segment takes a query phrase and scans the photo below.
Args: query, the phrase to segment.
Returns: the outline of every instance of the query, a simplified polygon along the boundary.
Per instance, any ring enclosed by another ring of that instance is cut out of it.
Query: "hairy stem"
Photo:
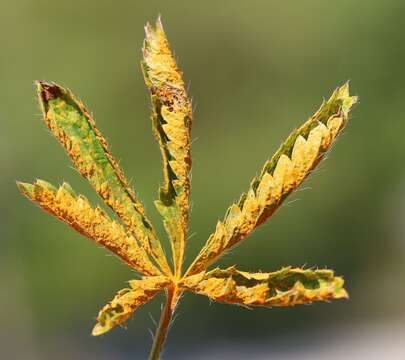
[[[176,306],[179,295],[178,288],[175,286],[167,289],[166,296],[166,303],[164,308],[162,311],[158,327],[155,334],[153,343],[148,360],[159,360],[168,332],[170,325],[171,320]]]

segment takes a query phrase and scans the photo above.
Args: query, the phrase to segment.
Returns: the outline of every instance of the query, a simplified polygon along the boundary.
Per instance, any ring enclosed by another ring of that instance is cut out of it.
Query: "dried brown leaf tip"
[[[190,173],[191,168],[190,137],[192,118],[192,108],[181,73],[176,63],[159,18],[155,26],[147,25],[141,64],[146,84],[150,92],[152,105],[152,128],[161,150],[163,162],[163,182],[156,205],[162,216],[171,245],[172,255],[169,262],[151,223],[146,216],[143,206],[137,198],[86,107],[68,90],[56,84],[37,82],[38,95],[45,122],[63,147],[82,176],[89,181],[104,202],[116,215],[112,219],[99,207],[93,207],[84,196],[76,194],[68,184],[57,187],[39,179],[33,184],[17,183],[22,193],[44,210],[67,224],[86,237],[105,247],[141,275],[141,279],[129,281],[129,287],[122,290],[99,313],[92,335],[100,335],[125,322],[137,308],[146,303],[164,289],[167,297],[149,359],[158,359],[166,337],[170,321],[180,296],[185,290],[197,293],[218,301],[249,306],[289,306],[348,297],[341,277],[336,277],[331,270],[316,270],[287,267],[275,272],[265,273],[249,273],[232,268],[208,270],[225,252],[244,239],[257,227],[267,221],[280,206],[287,196],[297,189],[323,158],[347,123],[351,109],[358,99],[349,95],[349,85],[345,84],[334,91],[329,100],[323,102],[318,111],[290,134],[273,156],[265,163],[260,174],[252,180],[248,189],[228,210],[187,271],[182,271],[189,219]]]

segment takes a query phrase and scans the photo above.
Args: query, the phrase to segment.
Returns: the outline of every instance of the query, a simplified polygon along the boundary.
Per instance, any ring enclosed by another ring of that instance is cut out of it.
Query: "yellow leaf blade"
[[[75,229],[76,231],[108,249],[119,257],[130,266],[139,272],[146,275],[159,275],[160,271],[151,263],[144,249],[137,244],[136,240],[132,236],[127,234],[123,227],[110,219],[106,213],[100,208],[93,208],[85,197],[76,195],[69,185],[65,183],[58,189],[46,182],[38,179],[33,185],[22,183],[18,183],[20,190],[32,201],[37,204],[44,210]]]
[[[138,308],[142,305],[148,302],[170,282],[169,278],[162,276],[156,276],[154,277],[145,277],[140,280],[134,280],[130,281],[130,288],[126,288],[119,291],[112,301],[103,307],[100,311],[97,317],[97,322],[92,331],[92,336],[98,336],[103,334],[126,321],[133,313]]]
[[[181,285],[188,290],[208,297],[214,300],[227,303],[251,306],[292,306],[300,304],[308,304],[317,301],[325,301],[336,299],[347,298],[348,294],[343,287],[345,281],[340,277],[335,277],[332,270],[313,270],[287,267],[273,273],[251,273],[240,271],[233,267],[224,270],[218,269],[190,276],[184,279]]]
[[[37,82],[38,95],[45,122],[54,135],[65,149],[75,166],[84,178],[88,180],[108,206],[112,208],[145,249],[148,254],[166,274],[171,272],[163,251],[150,222],[145,216],[143,206],[136,198],[134,193],[117,162],[112,155],[105,140],[97,128],[94,120],[84,105],[68,90],[58,85],[41,82]]]
[[[154,134],[160,146],[163,162],[164,183],[160,190],[159,200],[155,203],[157,208],[163,217],[166,230],[170,236],[176,274],[180,274],[182,265],[187,234],[189,210],[190,180],[189,175],[191,167],[190,146],[190,135],[192,120],[192,111],[191,102],[188,97],[180,69],[178,68],[159,18],[155,28],[148,24],[145,28],[146,36],[144,43],[142,67],[146,84],[150,91],[152,104],[152,121]]]
[[[245,238],[256,228],[267,220],[279,207],[285,198],[294,190],[299,187],[312,170],[317,166],[347,123],[350,110],[358,99],[349,95],[349,86],[345,84],[334,92],[329,100],[323,103],[318,111],[307,121],[290,135],[271,159],[266,162],[260,175],[252,181],[248,192],[243,194],[237,204],[233,204],[229,209],[223,221],[218,223],[215,231],[209,238],[207,242],[187,272],[188,275],[196,274],[204,270],[233,246]]]

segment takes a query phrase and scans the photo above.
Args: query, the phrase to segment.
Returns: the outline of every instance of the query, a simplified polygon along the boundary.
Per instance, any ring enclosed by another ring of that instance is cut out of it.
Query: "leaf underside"
[[[346,125],[350,109],[356,102],[358,98],[349,96],[349,85],[345,84],[334,92],[329,100],[323,103],[318,111],[305,123],[291,134],[271,159],[266,162],[260,175],[252,180],[249,190],[241,196],[240,200],[229,208],[223,220],[218,222],[215,230],[187,272],[189,276],[203,271],[220,257],[229,249],[244,239],[256,228],[267,220],[281,204],[286,197],[301,184],[322,159],[338,135]]]
[[[99,207],[93,208],[85,197],[81,195],[77,196],[71,187],[65,182],[59,189],[42,180],[37,180],[34,184],[18,183],[21,190],[29,199],[38,205],[44,210],[74,228],[76,231],[108,249],[119,257],[131,267],[141,273],[149,275],[160,275],[159,271],[150,261],[144,249],[138,245],[133,236],[127,234],[123,227],[110,219],[106,213]]]
[[[307,304],[317,301],[324,301],[349,297],[343,287],[344,282],[341,277],[335,277],[333,271],[329,270],[313,270],[287,267],[276,272],[268,273],[251,273],[239,271],[234,267],[223,270],[217,268],[209,272],[204,272],[185,278],[182,284],[187,290],[206,296],[214,300],[222,302],[251,306],[291,306],[299,304]]]
[[[71,92],[58,85],[39,82],[37,83],[39,99],[46,124],[65,149],[77,169],[90,183],[105,202],[122,220],[151,258],[165,273],[171,273],[166,258],[150,222],[145,216],[143,206],[136,198],[117,162],[109,151],[106,141],[96,127],[95,123],[89,112],[81,102],[75,98]]]
[[[97,322],[93,329],[92,334],[94,337],[105,333],[126,321],[138,307],[148,302],[167,285],[170,283],[170,279],[164,276],[155,276],[153,277],[144,277],[140,280],[133,280],[129,282],[130,288],[126,288],[119,291],[112,301],[102,308],[97,317]]]
[[[150,91],[152,106],[152,122],[153,132],[160,146],[163,162],[164,183],[159,192],[159,199],[154,203],[163,217],[164,224],[171,241],[174,265],[176,274],[180,275],[183,260],[188,228],[190,184],[189,174],[191,169],[190,144],[190,134],[192,122],[192,110],[191,103],[188,98],[181,72],[177,66],[159,18],[154,29],[149,23],[145,28],[146,37],[144,42],[142,68],[146,85]]]

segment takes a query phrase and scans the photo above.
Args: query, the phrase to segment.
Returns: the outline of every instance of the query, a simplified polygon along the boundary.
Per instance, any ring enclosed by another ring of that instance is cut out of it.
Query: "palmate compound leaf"
[[[154,29],[149,23],[145,28],[146,37],[144,41],[142,66],[145,82],[151,93],[153,132],[159,143],[163,160],[164,183],[159,192],[159,200],[154,203],[163,217],[166,230],[170,236],[175,270],[177,275],[180,275],[183,261],[188,225],[190,184],[189,173],[191,168],[190,147],[190,135],[192,120],[192,110],[191,103],[188,98],[181,72],[177,66],[159,18]]]
[[[167,299],[153,344],[150,359],[158,359],[164,343],[172,316],[180,296],[185,290],[205,295],[214,300],[243,305],[272,306],[287,306],[348,297],[341,277],[335,277],[331,270],[308,270],[288,267],[274,273],[251,273],[239,271],[234,267],[207,271],[208,267],[226,251],[249,235],[255,228],[267,220],[289,194],[298,187],[324,156],[337,136],[345,126],[351,109],[358,99],[350,96],[348,84],[338,88],[311,118],[291,134],[271,159],[266,162],[260,175],[251,182],[249,190],[229,210],[186,273],[181,274],[188,223],[190,184],[189,173],[191,168],[190,149],[190,136],[192,117],[191,105],[186,92],[181,72],[177,67],[159,18],[155,28],[147,24],[142,65],[146,84],[150,90],[153,110],[152,116],[153,130],[160,146],[163,159],[164,182],[156,206],[163,216],[166,229],[170,236],[175,270],[173,275],[153,228],[145,215],[143,207],[137,199],[86,108],[67,90],[55,84],[37,83],[39,98],[46,123],[56,137],[62,144],[80,173],[91,183],[98,193],[122,220],[126,228],[113,221],[99,208],[92,208],[84,197],[75,195],[69,185],[65,184],[58,189],[40,179],[34,184],[18,183],[22,192],[42,208],[116,254],[131,267],[146,276],[139,280],[129,281],[130,287],[119,291],[115,298],[100,311],[92,335],[100,335],[121,324],[140,306],[146,303],[162,289],[166,290]]]
[[[322,159],[338,135],[346,125],[351,108],[358,99],[349,95],[349,85],[345,84],[334,92],[329,100],[323,103],[318,111],[305,123],[291,134],[271,159],[266,162],[259,177],[253,179],[247,193],[243,193],[238,203],[232,205],[228,210],[223,221],[218,222],[215,230],[187,272],[187,275],[193,275],[203,271],[220,257],[230,248],[245,238],[257,227],[266,221],[281,204],[286,197],[299,186]]]
[[[57,188],[46,182],[38,179],[34,184],[18,183],[20,190],[32,201],[37,204],[44,210],[72,227],[78,232],[99,244],[107,248],[123,260],[131,267],[142,274],[149,275],[160,275],[159,271],[150,261],[144,249],[138,245],[133,236],[127,234],[123,227],[110,219],[106,213],[100,208],[93,208],[85,197],[76,195],[70,186],[66,183]]]
[[[118,164],[109,150],[106,141],[96,127],[95,123],[89,112],[81,102],[75,98],[71,92],[58,85],[41,82],[37,82],[38,95],[45,122],[55,136],[63,146],[81,175],[87,179],[110,208],[111,207],[133,234],[135,238],[165,274],[170,274],[170,269],[163,251],[150,222],[145,216],[142,204],[136,199],[135,195]]]
[[[170,283],[170,279],[164,276],[155,276],[151,277],[144,277],[140,280],[133,280],[129,281],[130,288],[126,288],[119,291],[112,301],[101,309],[97,317],[97,323],[93,329],[92,335],[97,336],[105,333],[126,321],[138,307],[146,303],[154,297],[159,292]]]
[[[208,272],[203,272],[185,278],[180,285],[188,290],[208,297],[216,301],[251,306],[291,306],[299,304],[307,304],[317,301],[324,301],[335,299],[348,298],[347,292],[343,288],[344,280],[340,277],[335,277],[332,270],[315,270],[287,267],[273,273],[251,273],[237,270],[234,266],[224,270],[218,268]]]

